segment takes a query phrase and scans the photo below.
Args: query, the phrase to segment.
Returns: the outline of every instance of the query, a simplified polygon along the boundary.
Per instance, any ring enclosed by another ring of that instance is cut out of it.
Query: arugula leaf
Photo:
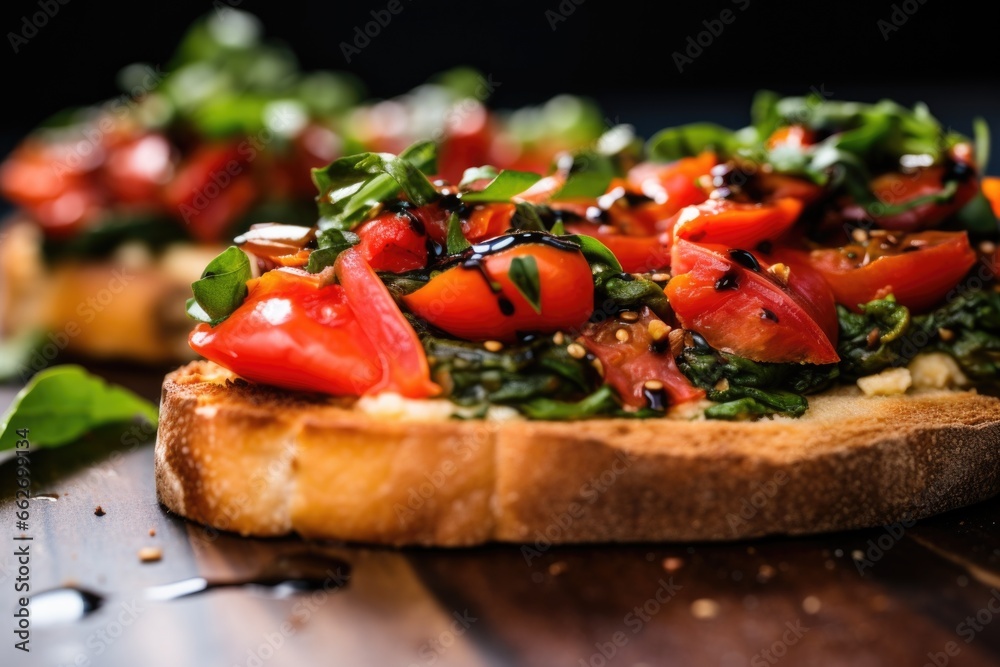
[[[360,237],[352,232],[332,228],[319,231],[317,237],[318,249],[310,254],[306,270],[311,273],[317,273],[334,264],[338,256],[344,251],[360,243]]]
[[[14,448],[18,438],[17,429],[29,429],[29,439],[34,447],[51,447],[63,445],[73,441],[100,426],[126,422],[138,416],[155,426],[157,422],[157,407],[124,388],[109,384],[76,365],[63,365],[40,371],[18,394],[0,424],[0,451]]]
[[[473,167],[465,169],[459,185],[460,190],[466,188],[474,182],[484,179],[496,179],[498,175],[497,169],[490,165],[483,165],[485,166]]]
[[[673,161],[686,157],[694,156],[706,150],[713,150],[722,156],[729,156],[737,146],[734,131],[712,123],[695,123],[686,125],[662,130],[654,135],[647,143],[646,150],[651,159],[666,162]]]
[[[188,314],[193,318],[209,322],[214,326],[222,321],[242,304],[247,294],[246,283],[252,276],[249,258],[238,247],[231,246],[211,261],[202,274],[202,278],[192,284],[193,298],[188,300],[187,305]]]
[[[440,196],[424,174],[436,170],[436,148],[433,142],[423,141],[412,145],[397,156],[386,153],[361,153],[340,158],[326,167],[312,170],[313,180],[320,193],[318,200],[321,218],[319,226],[324,229],[329,228],[349,230],[367,218],[375,208],[402,190],[416,206],[426,205]]]
[[[515,196],[525,191],[541,179],[541,175],[531,172],[525,172],[510,170],[503,170],[482,191],[463,193],[462,201],[475,203],[484,202],[508,202]]]
[[[462,229],[460,217],[457,212],[452,212],[449,218],[446,243],[446,250],[449,255],[458,254],[472,246],[465,237]]]
[[[508,275],[520,293],[529,303],[534,311],[539,314],[541,313],[541,287],[539,273],[536,260],[532,255],[514,257],[509,265]]]

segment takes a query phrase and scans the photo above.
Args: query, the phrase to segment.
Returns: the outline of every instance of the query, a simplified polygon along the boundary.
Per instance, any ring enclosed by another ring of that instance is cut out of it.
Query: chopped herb
[[[541,287],[539,273],[536,260],[532,255],[513,257],[510,265],[508,275],[520,293],[529,303],[536,313],[541,313]]]

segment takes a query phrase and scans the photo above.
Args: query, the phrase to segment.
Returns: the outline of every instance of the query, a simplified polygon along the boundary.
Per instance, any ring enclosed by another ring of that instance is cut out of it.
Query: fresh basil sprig
[[[14,449],[17,441],[23,439],[17,433],[17,429],[28,429],[28,439],[33,447],[53,447],[69,443],[101,426],[128,422],[138,416],[155,426],[157,422],[157,407],[128,390],[108,383],[76,365],[64,365],[50,368],[37,373],[19,393],[0,423],[0,451]]]
[[[646,148],[650,158],[657,161],[673,161],[686,157],[694,156],[706,150],[712,150],[723,156],[731,155],[737,146],[735,133],[730,129],[711,123],[695,123],[682,126],[664,129],[652,136],[648,142]]]
[[[512,170],[503,170],[481,191],[464,193],[461,200],[468,203],[499,202],[508,202],[515,196],[525,191],[542,178],[539,174],[532,172],[524,172]]]
[[[312,178],[320,193],[317,200],[321,217],[319,224],[321,229],[349,230],[366,219],[378,206],[396,195],[401,189],[414,205],[423,206],[437,199],[439,194],[424,174],[436,172],[436,148],[433,142],[423,141],[412,145],[397,156],[386,153],[362,153],[340,158],[326,167],[312,170]]]
[[[355,233],[332,228],[319,231],[317,235],[318,249],[313,251],[310,255],[306,270],[311,273],[317,273],[334,264],[338,256],[344,251],[360,243],[360,237]]]
[[[466,238],[462,229],[461,220],[457,212],[453,212],[449,217],[446,242],[446,250],[449,255],[459,254],[472,246]]]
[[[529,303],[534,311],[539,314],[541,313],[541,286],[539,272],[535,257],[527,255],[513,258],[509,266],[508,275],[520,293]]]
[[[205,269],[200,280],[192,284],[193,297],[187,300],[187,314],[197,320],[210,323],[214,326],[225,319],[242,304],[247,295],[246,283],[252,276],[249,258],[238,247],[231,246],[211,261]]]

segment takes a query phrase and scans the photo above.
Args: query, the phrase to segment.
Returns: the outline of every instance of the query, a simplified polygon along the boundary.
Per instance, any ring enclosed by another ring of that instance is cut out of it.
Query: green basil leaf
[[[462,200],[466,202],[504,202],[509,201],[515,196],[525,191],[541,179],[541,175],[531,172],[523,172],[511,170],[504,170],[488,184],[486,188],[477,192],[470,192],[462,194]]]
[[[612,173],[588,172],[580,172],[569,176],[564,184],[552,197],[552,201],[562,201],[578,199],[595,199],[605,193],[612,179]]]
[[[759,140],[766,141],[783,123],[778,107],[780,97],[777,93],[767,90],[761,90],[756,93],[751,104],[751,125],[756,129]]]
[[[360,243],[360,237],[352,232],[331,228],[319,231],[317,237],[318,249],[310,254],[306,270],[311,273],[317,273],[334,264],[338,256],[344,251]]]
[[[217,324],[226,318],[243,303],[247,294],[246,283],[252,276],[249,258],[237,247],[231,246],[211,261],[202,274],[202,278],[192,284],[193,298],[200,310],[193,308],[189,302],[188,312],[207,315],[211,323]]]
[[[100,426],[127,422],[138,416],[155,426],[157,422],[157,407],[124,388],[109,384],[74,364],[49,368],[36,374],[18,394],[0,423],[0,451],[15,448],[16,441],[21,439],[15,431],[28,428],[28,439],[33,447],[51,447],[63,445],[73,441]]]
[[[955,219],[960,223],[963,228],[969,231],[974,240],[997,240],[1000,235],[1000,226],[991,204],[984,194],[980,191],[955,215]]]
[[[411,146],[397,156],[386,153],[362,153],[338,159],[326,167],[312,170],[313,180],[320,193],[318,199],[321,218],[320,227],[348,230],[365,220],[379,205],[396,196],[401,189],[416,206],[427,205],[440,195],[424,174],[434,172],[436,165],[436,148],[432,141],[423,141]]]
[[[978,168],[981,173],[985,173],[989,163],[990,145],[991,144],[989,127],[985,119],[981,117],[976,117],[973,121],[973,131],[975,156]]]
[[[541,289],[540,278],[536,259],[532,255],[514,257],[509,266],[508,275],[521,294],[529,303],[535,312],[540,314],[541,310],[540,300],[541,296]]]
[[[511,227],[518,230],[537,231],[547,231],[539,206],[526,202],[519,202],[515,204],[515,211],[511,218]]]
[[[467,187],[472,183],[480,180],[487,179],[493,180],[497,178],[498,172],[496,168],[490,165],[468,168],[464,170],[463,175],[459,184],[459,188],[463,189]]]
[[[457,212],[453,212],[449,218],[446,243],[446,250],[448,254],[457,254],[471,247],[471,245],[464,235],[460,218]]]
[[[555,222],[550,229],[550,233],[555,236],[561,236],[567,234],[563,221],[560,219]]]
[[[595,238],[587,235],[574,235],[569,238],[581,246],[581,252],[592,266],[596,264],[605,266],[612,272],[619,273],[623,270],[621,265],[613,253],[605,245]]]
[[[686,157],[694,156],[706,150],[712,150],[724,157],[732,153],[736,146],[736,139],[733,131],[712,123],[696,123],[662,130],[654,135],[647,143],[646,149],[651,159],[666,162],[673,161]]]

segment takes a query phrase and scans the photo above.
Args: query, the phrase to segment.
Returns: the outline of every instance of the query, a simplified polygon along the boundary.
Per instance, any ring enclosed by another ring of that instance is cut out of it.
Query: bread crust
[[[984,500],[1000,492],[1000,400],[972,392],[942,391],[891,397],[865,397],[850,389],[814,398],[805,418],[733,422],[604,419],[573,423],[557,422],[461,420],[419,421],[377,418],[355,408],[350,400],[290,393],[246,382],[210,362],[194,362],[166,376],[156,448],[156,479],[160,501],[174,512],[217,529],[267,537],[296,532],[308,537],[396,545],[466,546],[491,541],[520,542],[542,547],[555,543],[728,540],[775,534],[802,534],[866,527],[916,519]]]
[[[34,331],[51,332],[51,339],[60,349],[91,358],[138,361],[147,364],[181,363],[195,357],[187,343],[190,324],[184,313],[184,305],[191,291],[190,284],[199,278],[204,266],[220,251],[221,247],[179,243],[164,249],[156,258],[139,243],[108,258],[61,260],[49,266],[42,257],[42,235],[36,224],[26,219],[16,218],[6,221],[0,232],[0,335],[11,336]]]

